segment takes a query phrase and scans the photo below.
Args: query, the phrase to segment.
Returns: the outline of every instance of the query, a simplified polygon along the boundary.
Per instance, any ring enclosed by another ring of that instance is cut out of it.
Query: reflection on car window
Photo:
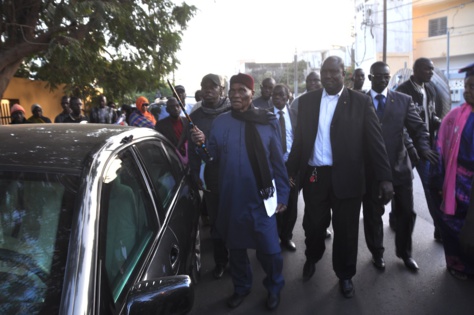
[[[160,216],[163,218],[167,214],[163,212],[166,211],[169,206],[174,195],[178,187],[179,181],[179,177],[177,173],[176,167],[179,168],[179,160],[173,161],[178,164],[178,165],[174,166],[170,163],[166,154],[160,142],[150,142],[146,143],[143,143],[136,145],[143,159],[152,181],[159,198],[160,198],[161,202]]]
[[[154,208],[141,175],[136,165],[133,155],[127,151],[109,163],[109,168],[106,172],[101,197],[101,208],[105,210],[103,219],[106,223],[105,256],[105,267],[110,287],[115,303],[132,275],[145,250],[151,241],[153,231],[157,231],[156,215],[153,220]],[[110,171],[116,172],[116,176],[111,176]]]
[[[53,174],[13,172],[0,172],[0,314],[11,314],[26,313],[30,314],[45,313],[57,311],[60,299],[72,217],[74,200],[74,195],[64,183],[77,184],[77,177]],[[71,177],[66,179],[62,177]]]

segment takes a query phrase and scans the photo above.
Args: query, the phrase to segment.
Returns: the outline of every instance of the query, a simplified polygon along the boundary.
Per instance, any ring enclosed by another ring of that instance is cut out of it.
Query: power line
[[[424,0],[415,0],[417,1],[408,2],[410,3],[400,4],[402,5],[392,7],[387,9],[387,11],[396,9],[404,6],[413,5],[413,4]],[[379,10],[377,11],[373,11],[373,13],[376,13],[383,12],[383,10]]]
[[[410,34],[414,33],[417,34],[425,34],[430,32],[428,31],[419,31],[415,32],[415,31],[404,30],[388,29],[389,32],[400,33],[406,33]],[[471,24],[467,25],[449,28],[448,29],[456,31],[456,30],[469,27],[474,27],[474,24]],[[374,26],[374,28],[378,29],[382,29],[382,26]],[[452,32],[451,30],[451,34],[453,34]],[[456,33],[459,34],[460,32]]]
[[[433,15],[447,11],[457,8],[462,8],[466,5],[468,5],[474,2],[474,0],[470,0],[472,1],[465,2],[461,4],[450,7],[433,12],[418,16],[402,20],[394,21],[387,22],[387,24],[390,24],[403,22],[410,21],[421,18]],[[374,23],[373,26],[378,26],[383,25],[382,23]]]

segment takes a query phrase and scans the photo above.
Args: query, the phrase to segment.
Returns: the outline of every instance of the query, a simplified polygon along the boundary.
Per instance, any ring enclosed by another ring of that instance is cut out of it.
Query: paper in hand
[[[275,180],[272,180],[273,187],[275,188],[273,196],[268,198],[269,199],[264,200],[264,204],[266,209],[267,214],[270,218],[275,212],[277,207],[277,193],[276,189]]]

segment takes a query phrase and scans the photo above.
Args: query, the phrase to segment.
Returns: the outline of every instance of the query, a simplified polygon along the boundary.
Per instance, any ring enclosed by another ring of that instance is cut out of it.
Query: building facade
[[[458,105],[463,102],[464,80],[463,82],[464,74],[459,74],[458,70],[474,61],[474,0],[422,0],[413,2],[413,58],[426,57],[431,59],[436,67],[440,69],[448,79],[451,92],[451,99],[454,106]]]

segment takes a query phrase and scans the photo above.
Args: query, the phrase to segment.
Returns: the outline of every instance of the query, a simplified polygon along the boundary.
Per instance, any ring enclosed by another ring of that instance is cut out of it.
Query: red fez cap
[[[248,88],[253,91],[254,89],[254,81],[253,77],[247,74],[241,73],[238,74],[233,76],[232,76],[230,80],[230,85],[232,85],[234,83],[240,83],[244,85]]]

